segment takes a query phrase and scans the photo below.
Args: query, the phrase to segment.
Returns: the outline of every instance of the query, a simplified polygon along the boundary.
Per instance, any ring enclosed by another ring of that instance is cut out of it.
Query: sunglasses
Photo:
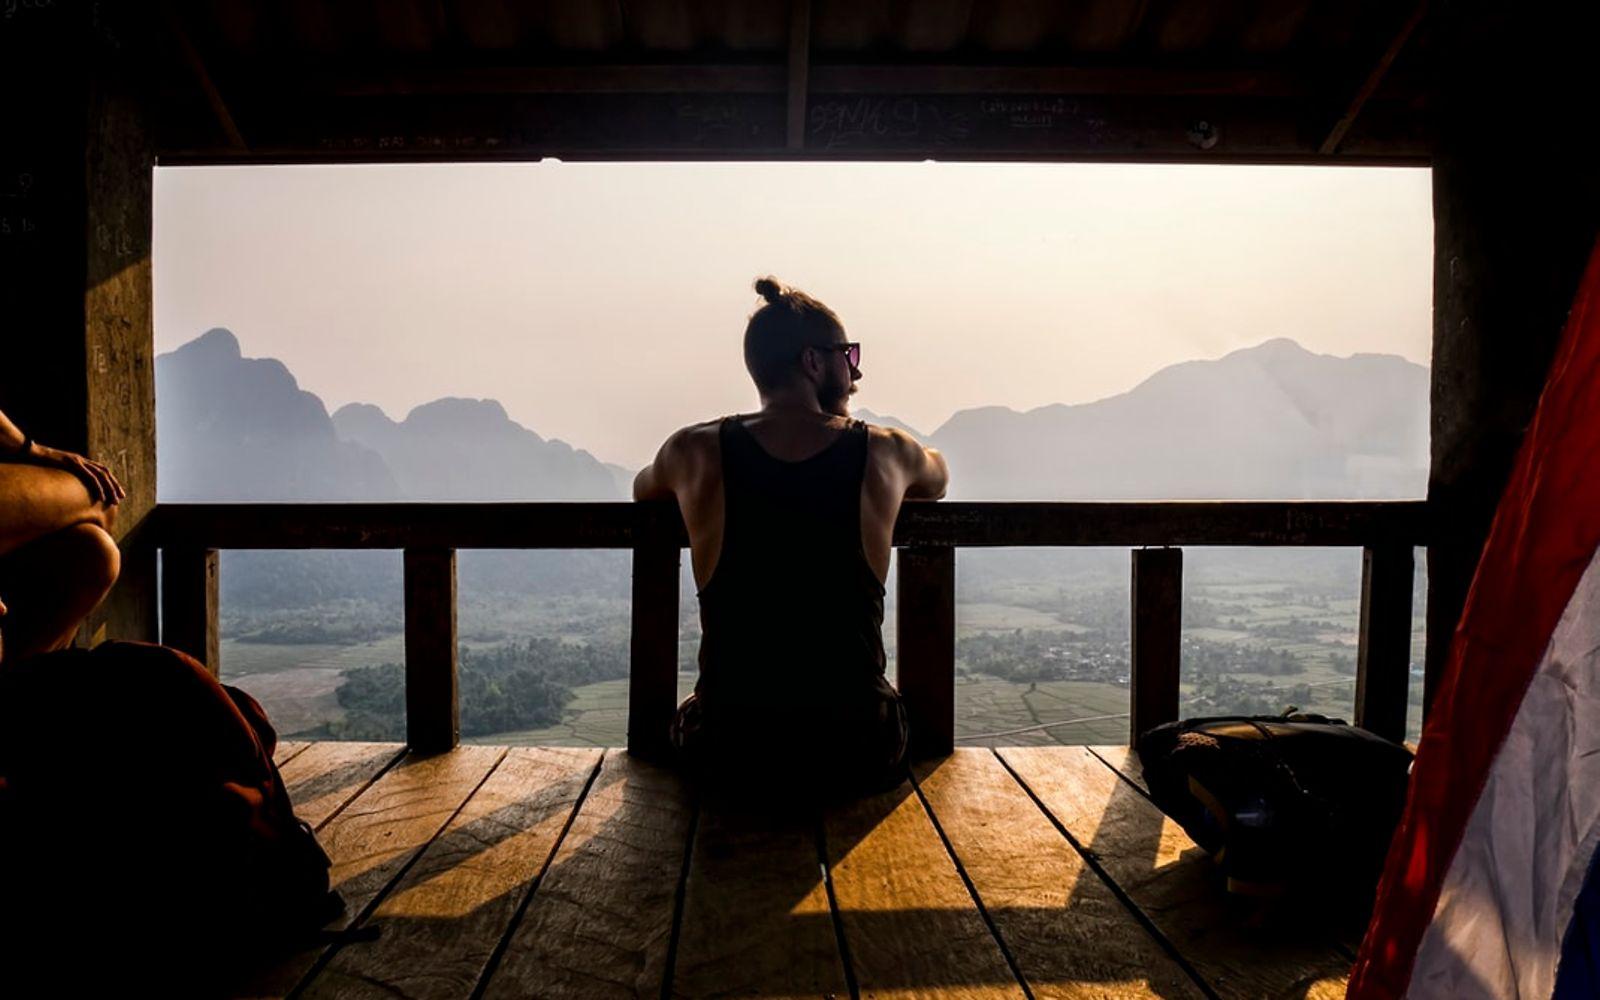
[[[851,368],[859,368],[861,353],[861,342],[848,342],[845,343],[810,345],[813,349],[821,351],[838,351],[844,353]]]

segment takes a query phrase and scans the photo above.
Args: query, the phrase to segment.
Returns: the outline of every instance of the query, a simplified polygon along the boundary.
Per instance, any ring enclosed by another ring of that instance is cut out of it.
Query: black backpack
[[[46,964],[66,954],[74,983],[86,976],[156,975],[166,982],[195,983],[306,944],[344,905],[329,887],[329,860],[309,827],[297,817],[272,756],[277,738],[260,705],[244,691],[222,685],[196,661],[177,650],[143,643],[109,642],[94,649],[45,654],[0,667],[0,928],[18,959]],[[92,964],[69,958],[75,954],[100,956]],[[129,967],[106,960],[115,951]]]
[[[1230,891],[1252,895],[1275,895],[1290,890],[1310,890],[1362,901],[1373,893],[1391,839],[1403,809],[1412,754],[1404,747],[1337,719],[1290,711],[1281,716],[1231,716],[1189,719],[1152,728],[1138,739],[1137,748],[1152,800],[1218,861]]]

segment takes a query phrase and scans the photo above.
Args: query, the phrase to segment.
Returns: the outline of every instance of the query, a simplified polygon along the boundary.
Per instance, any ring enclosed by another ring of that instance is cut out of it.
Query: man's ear
[[[821,376],[823,366],[819,359],[818,353],[815,348],[808,346],[801,349],[800,364],[802,372],[814,379]]]

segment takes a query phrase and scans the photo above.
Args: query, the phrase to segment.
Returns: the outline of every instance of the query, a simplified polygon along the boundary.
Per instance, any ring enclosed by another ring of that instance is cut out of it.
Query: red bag
[[[329,891],[329,861],[308,825],[297,819],[272,757],[277,738],[260,705],[246,693],[220,684],[196,660],[176,650],[144,643],[108,642],[90,651],[68,649],[0,667],[0,909],[7,938],[48,950],[75,938],[77,955],[100,954],[103,947],[129,945],[149,974],[192,973],[199,963],[224,963],[305,941],[343,908],[339,896]],[[104,933],[72,933],[87,925]]]

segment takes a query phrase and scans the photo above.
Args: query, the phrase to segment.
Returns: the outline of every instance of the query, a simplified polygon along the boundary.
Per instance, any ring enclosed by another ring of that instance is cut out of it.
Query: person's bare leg
[[[112,537],[98,525],[84,523],[47,535],[13,552],[0,562],[0,595],[8,609],[0,622],[5,644],[0,649],[0,663],[69,646],[80,624],[112,588],[120,567],[120,553]]]
[[[82,482],[64,471],[19,464],[0,464],[0,599],[7,611],[0,619],[0,663],[68,645],[80,623],[108,592],[120,567],[120,554],[106,529],[114,523],[114,510],[93,502]]]
[[[80,523],[90,523],[109,530],[114,520],[115,507],[106,507],[92,500],[87,489],[79,479],[64,470],[19,463],[0,463],[0,559],[29,542]]]

